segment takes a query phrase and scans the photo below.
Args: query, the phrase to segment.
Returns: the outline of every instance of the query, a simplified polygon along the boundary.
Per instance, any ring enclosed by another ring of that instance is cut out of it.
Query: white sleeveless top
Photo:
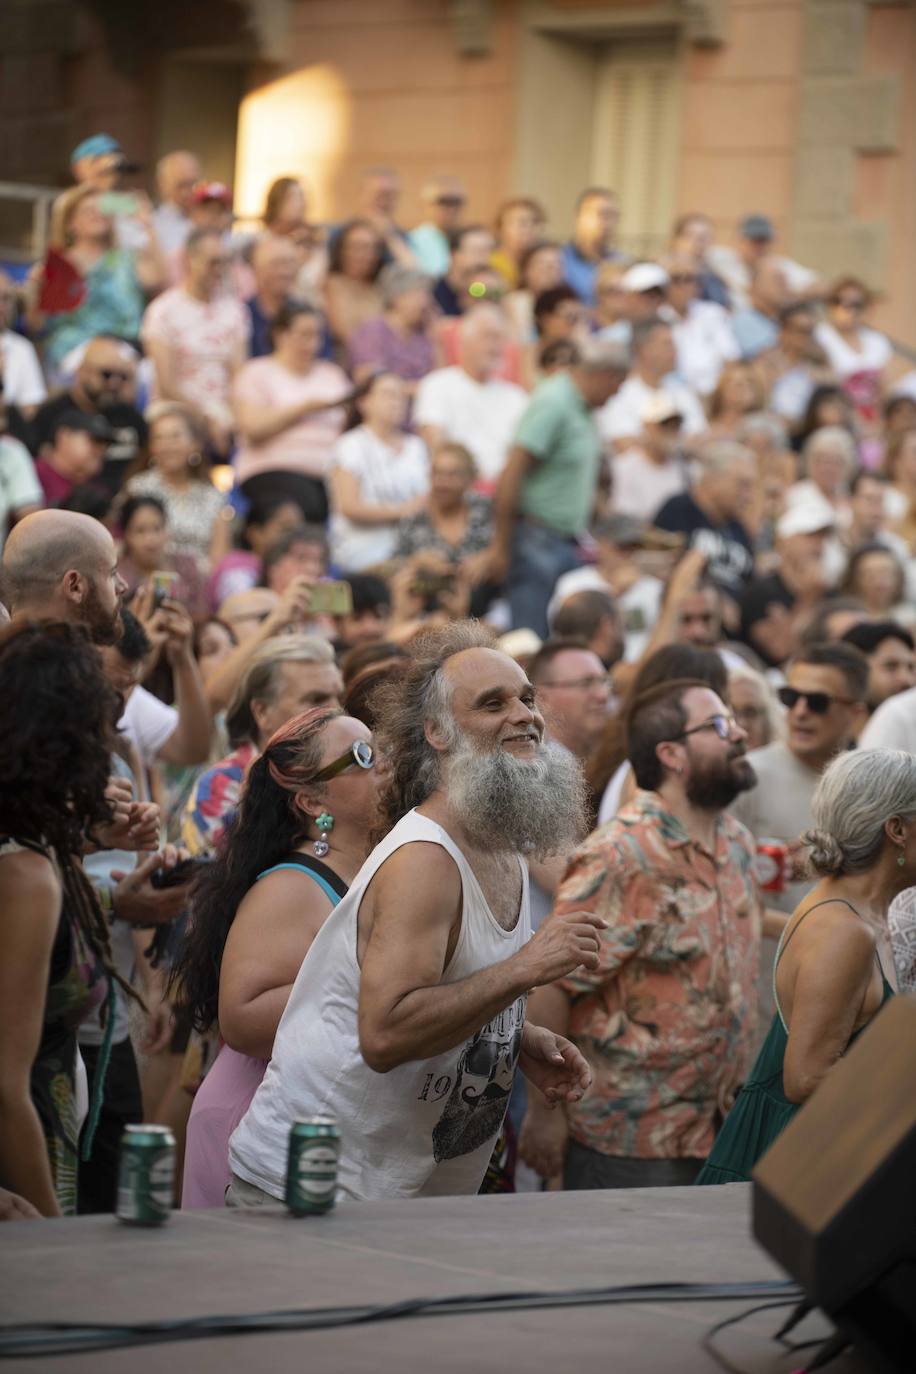
[[[527,866],[520,861],[523,881],[519,918],[511,932],[499,926],[464,855],[442,827],[412,810],[397,824],[362,866],[347,894],[326,920],[301,966],[275,1038],[272,1058],[249,1110],[230,1139],[230,1165],[234,1174],[280,1199],[284,1192],[289,1132],[293,1122],[318,1115],[334,1116],[340,1128],[339,1196],[363,1200],[422,1195],[473,1194],[480,1186],[507,1107],[525,1019],[526,995],[519,998],[464,1043],[433,1058],[412,1061],[383,1074],[369,1068],[361,1056],[357,1030],[360,972],[357,962],[357,917],[363,894],[382,863],[401,846],[415,842],[439,843],[457,864],[462,884],[462,921],[456,947],[442,980],[454,983],[515,954],[531,937]]]

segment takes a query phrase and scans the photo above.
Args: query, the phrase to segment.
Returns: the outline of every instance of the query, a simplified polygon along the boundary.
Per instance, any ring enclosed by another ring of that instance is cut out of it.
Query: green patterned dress
[[[100,1008],[107,994],[107,976],[100,961],[88,945],[77,921],[64,900],[51,953],[41,1040],[31,1071],[31,1095],[45,1134],[55,1192],[63,1215],[76,1215],[79,1134],[82,1120],[77,1084],[77,1029],[81,1023]],[[49,856],[39,845],[0,835],[0,859],[27,849]]]

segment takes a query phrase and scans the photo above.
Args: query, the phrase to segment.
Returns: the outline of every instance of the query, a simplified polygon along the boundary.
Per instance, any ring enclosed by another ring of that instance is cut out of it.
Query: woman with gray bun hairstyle
[[[776,1014],[761,1052],[697,1180],[701,1185],[748,1180],[756,1163],[896,988],[887,919],[889,906],[902,891],[916,884],[916,756],[900,751],[876,749],[843,753],[823,773],[811,803],[815,827],[804,835],[811,868],[820,880],[798,906],[782,934],[774,971]]]

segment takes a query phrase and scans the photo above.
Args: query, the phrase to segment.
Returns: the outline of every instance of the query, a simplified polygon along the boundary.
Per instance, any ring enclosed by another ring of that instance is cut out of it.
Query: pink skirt
[[[247,1111],[267,1067],[267,1062],[240,1054],[224,1044],[194,1098],[187,1129],[181,1205],[184,1209],[223,1207],[225,1191],[230,1181],[228,1154],[230,1137]]]

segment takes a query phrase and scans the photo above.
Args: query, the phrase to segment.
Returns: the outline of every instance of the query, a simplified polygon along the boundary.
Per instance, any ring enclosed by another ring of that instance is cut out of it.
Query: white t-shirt
[[[331,467],[353,474],[358,482],[360,499],[367,504],[385,506],[402,504],[424,494],[429,488],[428,460],[424,443],[415,435],[405,435],[399,450],[392,449],[362,424],[341,437],[335,447]],[[397,541],[397,524],[358,525],[336,511],[332,511],[329,528],[332,561],[342,570],[355,573],[383,562],[393,556]]]
[[[3,396],[5,403],[26,407],[40,405],[47,397],[47,388],[35,348],[30,341],[11,330],[4,330],[0,336],[0,355],[2,359]]]
[[[119,731],[125,735],[136,750],[144,767],[150,767],[155,761],[160,750],[177,728],[179,717],[175,708],[162,702],[141,685],[137,685],[130,694],[118,726]]]
[[[9,517],[30,506],[43,507],[44,495],[30,454],[21,442],[10,436],[2,436],[0,440],[0,548],[8,530]]]
[[[495,378],[483,383],[476,381],[459,365],[431,371],[418,385],[414,410],[414,422],[416,426],[432,425],[442,430],[449,441],[463,444],[472,453],[483,480],[493,482],[501,472],[518,423],[528,403],[528,394],[514,383]]]
[[[683,433],[687,435],[701,434],[707,427],[705,413],[695,393],[687,386],[671,377],[666,378],[660,388],[653,388],[635,374],[631,374],[616,393],[598,413],[598,424],[601,435],[607,441],[616,441],[641,434],[643,429],[643,414],[648,401],[659,392],[672,399],[683,416]]]
[[[679,457],[670,458],[661,465],[652,462],[641,449],[634,447],[611,457],[612,486],[611,497],[614,511],[649,522],[665,501],[689,487],[690,475],[687,463]]]
[[[740,347],[732,329],[729,314],[722,306],[712,302],[694,301],[689,304],[686,318],[675,317],[672,327],[677,356],[677,369],[680,380],[701,396],[706,396],[714,391],[724,364],[740,357]]]
[[[859,741],[859,748],[884,748],[916,753],[916,687],[888,699],[879,706],[866,724]]]
[[[830,323],[825,321],[818,324],[815,330],[815,339],[824,351],[832,369],[842,381],[851,376],[866,372],[882,372],[893,356],[891,345],[883,334],[873,329],[864,327],[859,330],[859,340],[862,346],[859,350],[853,349]]]
[[[520,914],[512,931],[503,929],[492,915],[476,878],[461,851],[439,825],[411,810],[365,861],[347,894],[329,916],[306,954],[277,1030],[270,1062],[248,1112],[230,1139],[230,1165],[234,1174],[279,1199],[284,1194],[290,1124],[317,1115],[328,1115],[340,1122],[339,1195],[350,1199],[371,1200],[410,1196],[477,1194],[509,1101],[525,1014],[526,996],[521,996],[461,1044],[431,1058],[411,1061],[382,1074],[369,1069],[360,1052],[358,1025],[360,970],[356,960],[357,916],[364,893],[381,864],[402,845],[416,842],[438,844],[448,852],[460,872],[463,894],[461,927],[456,948],[442,981],[455,983],[512,956],[530,939],[528,880],[524,864]]]

